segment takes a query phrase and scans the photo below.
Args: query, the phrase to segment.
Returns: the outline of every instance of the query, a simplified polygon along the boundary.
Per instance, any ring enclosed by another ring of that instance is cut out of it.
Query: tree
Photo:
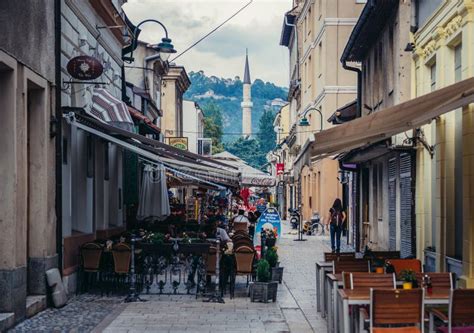
[[[253,167],[258,169],[262,167],[266,162],[266,153],[262,153],[258,141],[254,139],[250,138],[244,138],[242,137],[234,142],[226,145],[225,149],[243,160]]]
[[[260,147],[260,151],[265,154],[274,149],[276,145],[276,134],[274,130],[273,123],[275,116],[274,112],[271,110],[265,110],[262,115],[259,121],[259,131],[257,137]]]
[[[204,137],[212,139],[212,155],[223,151],[224,150],[222,142],[223,129],[222,120],[222,113],[220,109],[216,104],[211,101],[210,103],[203,105],[202,109],[204,116]]]

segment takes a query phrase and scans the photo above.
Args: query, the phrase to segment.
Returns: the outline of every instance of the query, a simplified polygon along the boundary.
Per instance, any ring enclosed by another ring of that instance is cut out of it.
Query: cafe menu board
[[[273,230],[276,235],[277,240],[281,234],[281,219],[279,214],[276,208],[270,207],[265,210],[262,214],[258,220],[255,228],[254,239],[254,248],[260,256],[261,250],[261,234],[262,228],[265,230]]]

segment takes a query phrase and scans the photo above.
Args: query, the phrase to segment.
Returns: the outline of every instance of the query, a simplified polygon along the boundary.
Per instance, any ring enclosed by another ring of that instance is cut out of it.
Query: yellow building
[[[417,225],[417,256],[425,259],[425,264],[428,269],[457,272],[461,286],[474,287],[474,118],[474,105],[470,104],[460,109],[444,114],[421,129],[420,136],[425,143],[417,151],[416,213]],[[414,34],[415,51],[413,57],[412,79],[413,77],[412,96],[419,96],[474,76],[474,0],[449,0],[447,1],[420,1],[417,18],[418,29]]]

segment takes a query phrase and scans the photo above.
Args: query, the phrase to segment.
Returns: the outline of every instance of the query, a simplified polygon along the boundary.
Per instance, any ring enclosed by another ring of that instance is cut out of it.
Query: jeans
[[[333,224],[330,225],[330,229],[331,245],[332,251],[340,252],[340,246],[341,240],[342,228],[337,226]]]

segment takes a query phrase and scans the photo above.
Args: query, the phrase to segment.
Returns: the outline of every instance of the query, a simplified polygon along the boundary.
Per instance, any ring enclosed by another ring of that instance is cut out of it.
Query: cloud
[[[269,81],[286,86],[288,82],[288,50],[279,45],[280,32],[284,13],[291,8],[291,0],[255,0],[252,4],[225,25],[175,61],[190,71],[204,70],[208,75],[224,77],[243,76],[245,48],[249,47],[249,56],[252,79],[260,78],[265,81]],[[176,48],[179,54],[234,13],[248,1],[246,0],[130,0],[123,8],[133,23],[137,23],[148,18],[154,18],[165,24]],[[143,26],[140,39],[150,42],[158,42],[165,34],[159,25],[151,23]]]

